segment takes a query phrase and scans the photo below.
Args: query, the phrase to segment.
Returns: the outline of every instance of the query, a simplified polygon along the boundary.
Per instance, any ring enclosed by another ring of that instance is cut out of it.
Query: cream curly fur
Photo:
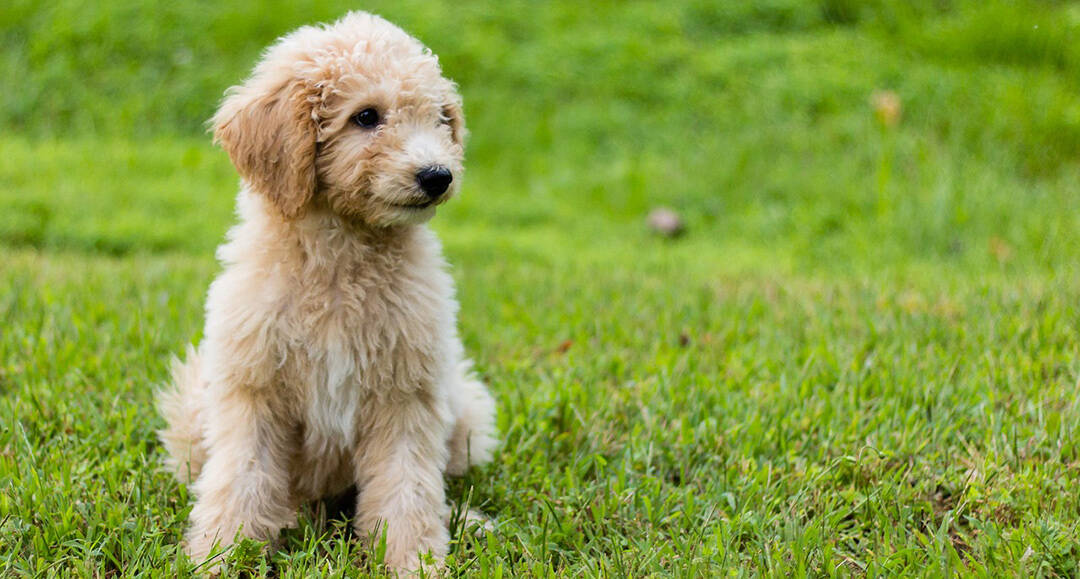
[[[205,560],[216,544],[227,546],[239,535],[268,540],[294,521],[299,503],[335,493],[355,483],[359,490],[355,526],[364,537],[386,530],[386,562],[395,569],[416,569],[423,551],[441,559],[448,545],[443,474],[460,475],[471,465],[489,460],[495,444],[494,403],[485,386],[472,375],[456,330],[457,303],[438,241],[424,224],[456,190],[462,170],[464,128],[460,99],[453,84],[442,76],[436,57],[408,34],[379,17],[354,11],[329,26],[299,28],[269,48],[246,83],[231,90],[213,120],[215,135],[244,179],[237,203],[239,221],[217,253],[225,269],[209,288],[203,343],[174,364],[173,383],[160,394],[160,408],[169,425],[161,432],[170,467],[182,482],[193,481],[194,501],[185,550],[195,561]],[[448,168],[455,179],[447,193],[432,205],[417,184],[417,172],[432,165]],[[358,111],[375,107],[383,122],[376,128],[364,128],[351,120]]]

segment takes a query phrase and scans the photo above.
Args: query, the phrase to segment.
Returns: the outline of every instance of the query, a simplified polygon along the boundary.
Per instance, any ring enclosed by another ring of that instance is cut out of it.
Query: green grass
[[[439,53],[447,73],[460,82],[472,134],[464,194],[435,218],[460,290],[462,336],[498,400],[504,447],[492,464],[448,485],[450,496],[495,516],[498,530],[480,538],[456,531],[448,568],[455,574],[494,576],[922,575],[1071,576],[1080,573],[1080,102],[1080,3],[772,1],[764,2],[465,3],[375,2],[365,5],[406,26]],[[240,80],[268,41],[302,23],[331,19],[346,9],[344,2],[305,6],[278,1],[256,11],[238,3],[16,2],[0,7],[0,78],[21,80],[0,99],[0,575],[178,575],[192,570],[179,548],[191,496],[161,471],[152,390],[165,379],[169,357],[201,335],[203,295],[218,268],[212,254],[231,221],[237,176],[202,130],[224,88]],[[308,506],[272,555],[246,544],[230,553],[230,570],[294,577],[376,572],[376,560],[350,539],[347,521],[321,503]],[[688,221],[688,235],[672,241],[650,235],[642,218],[654,205],[674,206]],[[869,100],[877,90],[894,90],[904,105],[896,127],[877,122]]]

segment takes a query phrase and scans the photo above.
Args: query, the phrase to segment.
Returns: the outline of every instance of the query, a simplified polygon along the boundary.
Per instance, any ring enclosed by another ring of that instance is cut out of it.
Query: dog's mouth
[[[392,204],[392,206],[399,209],[414,210],[420,210],[435,206],[440,202],[439,198],[415,203],[408,203]]]
[[[427,218],[433,215],[436,207],[443,204],[453,197],[452,192],[448,191],[442,195],[432,197],[414,188],[397,191],[393,197],[384,200],[385,207],[392,211],[399,213],[404,219],[410,219],[423,217]]]
[[[418,211],[433,208],[444,203],[453,196],[449,193],[433,198],[425,196],[419,198],[415,197],[411,199],[399,202],[392,203],[388,204],[395,209],[411,211]]]
[[[441,199],[425,199],[412,202],[392,203],[388,203],[385,207],[389,210],[390,216],[390,222],[398,224],[417,224],[422,223],[432,218],[435,214],[435,206],[440,205]]]

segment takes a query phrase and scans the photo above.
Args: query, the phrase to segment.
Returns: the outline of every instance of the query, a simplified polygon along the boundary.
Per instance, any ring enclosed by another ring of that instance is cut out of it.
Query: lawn
[[[462,337],[496,397],[504,446],[490,465],[448,483],[449,495],[496,518],[496,531],[475,537],[456,525],[447,568],[452,575],[503,576],[917,575],[1072,576],[1080,573],[1080,39],[1080,2],[923,1],[464,2],[453,5],[413,1],[364,3],[423,39],[462,88],[471,135],[463,194],[434,218],[460,291]],[[0,281],[0,576],[177,576],[193,569],[179,548],[192,496],[162,471],[153,398],[173,355],[200,338],[204,292],[219,268],[212,254],[233,219],[237,174],[203,129],[225,87],[240,81],[265,45],[297,25],[335,18],[354,4],[337,1],[306,7],[280,0],[255,9],[239,2],[154,3],[14,0],[0,11]],[[228,554],[228,572],[296,577],[379,573],[378,558],[350,539],[347,509],[323,502],[307,506],[271,555],[246,542]],[[648,231],[644,216],[655,206],[671,206],[687,220],[686,235],[668,240]],[[885,90],[902,104],[898,119],[874,108]]]

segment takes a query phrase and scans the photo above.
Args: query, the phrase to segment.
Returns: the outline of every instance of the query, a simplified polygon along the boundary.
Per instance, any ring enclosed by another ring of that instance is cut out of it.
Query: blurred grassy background
[[[451,211],[453,218],[502,228],[552,228],[574,239],[605,233],[640,237],[639,219],[651,206],[664,203],[685,212],[697,239],[766,248],[793,261],[829,265],[935,260],[986,265],[1003,257],[1044,266],[1060,265],[1077,240],[1077,166],[1080,159],[1080,42],[1080,8],[1075,3],[930,1],[874,2],[773,0],[753,3],[691,2],[501,3],[371,2],[363,5],[401,24],[429,44],[463,89],[471,132],[468,194]],[[120,1],[101,4],[15,0],[0,10],[0,72],[16,88],[0,93],[1,146],[6,168],[0,178],[0,242],[41,247],[72,247],[116,253],[164,249],[209,250],[229,222],[233,184],[223,155],[209,147],[203,128],[225,88],[243,78],[264,46],[301,23],[331,20],[356,4],[269,2],[256,7],[227,2],[153,3]],[[903,104],[902,120],[891,129],[876,122],[869,99],[875,90],[894,90]],[[202,212],[198,220],[176,219]]]
[[[0,5],[0,408],[0,571],[38,576],[58,567],[80,574],[186,573],[190,568],[177,549],[189,505],[187,492],[159,471],[151,390],[166,377],[168,357],[199,336],[203,292],[217,270],[212,253],[231,222],[237,175],[203,129],[225,88],[243,79],[265,45],[301,24],[332,20],[351,7],[376,11],[423,39],[462,87],[471,134],[464,193],[434,219],[460,287],[462,335],[498,399],[506,447],[492,465],[449,487],[453,499],[471,499],[501,521],[497,534],[455,538],[450,571],[521,576],[704,576],[727,572],[774,575],[903,574],[1076,575],[1080,540],[1080,336],[1080,2],[946,0],[809,0],[633,2],[268,2],[8,1]],[[258,573],[273,565],[282,577],[375,570],[369,559],[325,513],[307,511],[271,560],[245,548],[232,554],[234,566]],[[671,241],[649,233],[643,216],[659,204],[676,208],[688,222],[687,235]],[[900,102],[899,117],[874,108],[884,94]]]

